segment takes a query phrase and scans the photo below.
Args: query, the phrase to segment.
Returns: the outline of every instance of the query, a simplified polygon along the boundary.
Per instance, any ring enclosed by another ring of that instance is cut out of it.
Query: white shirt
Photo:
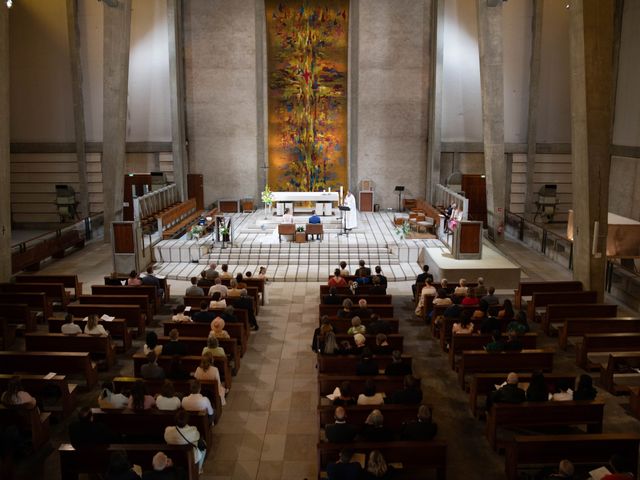
[[[153,350],[155,352],[156,356],[160,356],[162,353],[163,346],[161,345],[156,345]],[[151,351],[151,350],[145,343],[143,347],[143,352],[146,357]]]
[[[187,396],[182,399],[182,409],[189,411],[199,411],[206,410],[209,415],[213,415],[214,412],[210,401],[208,398],[199,393],[197,394],[191,394]]]
[[[218,368],[212,365],[206,372],[200,367],[197,368],[194,374],[194,378],[198,380],[207,380],[212,381],[214,380],[218,382],[218,392],[221,399],[222,406],[226,404],[225,399],[225,388],[222,383],[220,377]]]
[[[348,229],[352,229],[357,227],[358,222],[357,213],[357,209],[355,197],[351,192],[344,199],[344,205],[351,209],[347,211],[342,212],[345,216],[345,227]]]
[[[89,328],[88,322],[84,329],[84,333],[86,334],[93,335],[102,335],[107,337],[108,333],[101,324],[97,324],[96,327],[90,330],[89,330],[88,326]]]
[[[80,326],[74,323],[66,323],[62,325],[61,329],[61,333],[67,335],[74,335],[81,334],[82,330]]]
[[[156,400],[156,407],[160,410],[176,410],[180,408],[181,404],[181,400],[176,396],[172,397],[165,397],[159,394]]]
[[[358,395],[357,404],[360,405],[379,405],[384,404],[384,398],[382,393],[377,393],[370,397],[363,394]]]
[[[177,314],[172,316],[172,321],[177,322],[192,322],[192,319],[188,316],[182,313]]]
[[[214,292],[220,292],[222,298],[226,297],[228,289],[227,286],[221,284],[217,284],[212,286],[209,288],[209,296],[212,296]]]
[[[284,214],[282,218],[282,223],[285,224],[293,224],[294,222],[294,218],[292,214],[288,213],[286,214]]]
[[[437,291],[435,287],[431,286],[424,286],[421,291],[421,295],[436,295],[437,293]]]
[[[573,399],[573,392],[570,388],[565,392],[560,392],[552,394],[549,394],[549,400],[556,401],[572,401]]]
[[[227,304],[225,299],[222,299],[218,301],[214,301],[212,300],[209,305],[209,309],[215,309],[226,308]]]
[[[126,396],[121,393],[116,394],[108,391],[107,396],[103,398],[101,393],[98,399],[98,404],[100,408],[107,409],[114,409],[127,408],[129,400]]]
[[[164,437],[166,443],[170,445],[186,445],[190,443],[194,445],[194,449],[195,463],[199,463],[204,453],[197,449],[197,443],[200,438],[200,434],[196,426],[187,425],[178,431],[178,426],[170,426],[165,428]]]

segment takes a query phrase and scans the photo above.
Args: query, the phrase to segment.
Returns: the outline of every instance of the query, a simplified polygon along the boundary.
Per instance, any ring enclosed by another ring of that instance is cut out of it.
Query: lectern
[[[482,256],[482,246],[483,222],[473,221],[463,221],[459,222],[457,227],[453,233],[453,237],[452,254],[455,259],[480,259]]]

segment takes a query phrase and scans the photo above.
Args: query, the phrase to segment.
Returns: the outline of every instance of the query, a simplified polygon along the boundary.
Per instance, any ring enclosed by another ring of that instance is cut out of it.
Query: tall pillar
[[[574,278],[583,282],[584,288],[598,291],[601,300],[604,294],[610,162],[610,150],[612,129],[614,27],[615,0],[570,0],[570,55],[571,109],[574,216]],[[596,245],[592,245],[595,221],[599,223],[599,234],[595,240]]]
[[[496,2],[496,6],[488,6],[487,0],[478,0],[478,23],[481,87],[483,119],[483,135],[487,201],[487,222],[489,238],[497,242],[502,241],[504,228],[505,206],[506,163],[504,152],[504,126],[503,59],[503,25],[502,2]]]
[[[10,183],[10,102],[9,89],[10,83],[9,66],[9,12],[4,4],[0,4],[0,282],[7,282],[11,275],[11,216]]]
[[[80,187],[80,206],[83,216],[90,216],[85,144],[86,140],[84,113],[84,103],[82,85],[82,69],[80,49],[80,35],[78,19],[78,0],[67,0],[66,4],[67,10],[67,24],[71,72],[74,119],[75,142],[76,146],[76,159],[78,164],[78,168]]]
[[[107,3],[103,2],[104,13],[103,86],[103,145],[102,158],[105,242],[110,242],[110,226],[113,221],[122,220],[124,178],[124,169],[126,158],[126,128],[131,14],[131,0],[119,0],[114,8]]]
[[[529,97],[528,108],[527,147],[526,181],[525,202],[525,213],[535,211],[534,206],[533,190],[536,156],[538,107],[540,91],[540,74],[541,68],[542,34],[543,10],[544,0],[533,0],[532,33],[532,39],[530,63]]]
[[[426,198],[435,205],[435,186],[440,183],[441,169],[441,136],[442,114],[443,50],[444,15],[444,0],[434,0],[432,4],[431,27],[431,76],[429,100],[429,121],[427,155],[427,168],[428,176],[426,188]]]
[[[174,180],[182,199],[186,201],[187,189],[188,159],[186,145],[185,110],[184,69],[183,49],[182,8],[182,0],[167,0],[169,43],[170,92],[172,138],[172,149]]]

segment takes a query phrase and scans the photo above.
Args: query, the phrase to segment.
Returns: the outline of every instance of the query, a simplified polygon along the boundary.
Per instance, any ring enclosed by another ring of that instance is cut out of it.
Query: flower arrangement
[[[305,228],[302,226],[297,226],[296,228],[296,232],[300,233],[304,233],[305,232]]]
[[[219,233],[221,236],[225,236],[229,234],[229,228],[223,224],[219,227]]]
[[[203,234],[205,230],[203,225],[195,225],[190,228],[190,233],[193,237],[197,238]]]
[[[394,231],[401,238],[399,239],[404,239],[410,232],[410,226],[408,222],[403,222],[403,224],[396,227]]]
[[[264,191],[263,191],[261,195],[261,199],[263,203],[269,206],[273,203],[273,196],[268,184],[267,184]]]

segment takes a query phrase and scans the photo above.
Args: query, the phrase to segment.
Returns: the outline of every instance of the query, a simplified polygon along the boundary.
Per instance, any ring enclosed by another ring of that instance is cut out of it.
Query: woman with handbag
[[[188,425],[189,413],[184,410],[179,410],[176,415],[176,425],[165,428],[164,438],[167,444],[172,445],[193,445],[195,462],[199,467],[199,473],[203,474],[203,465],[207,451],[206,441],[200,438],[200,433],[196,427]]]

